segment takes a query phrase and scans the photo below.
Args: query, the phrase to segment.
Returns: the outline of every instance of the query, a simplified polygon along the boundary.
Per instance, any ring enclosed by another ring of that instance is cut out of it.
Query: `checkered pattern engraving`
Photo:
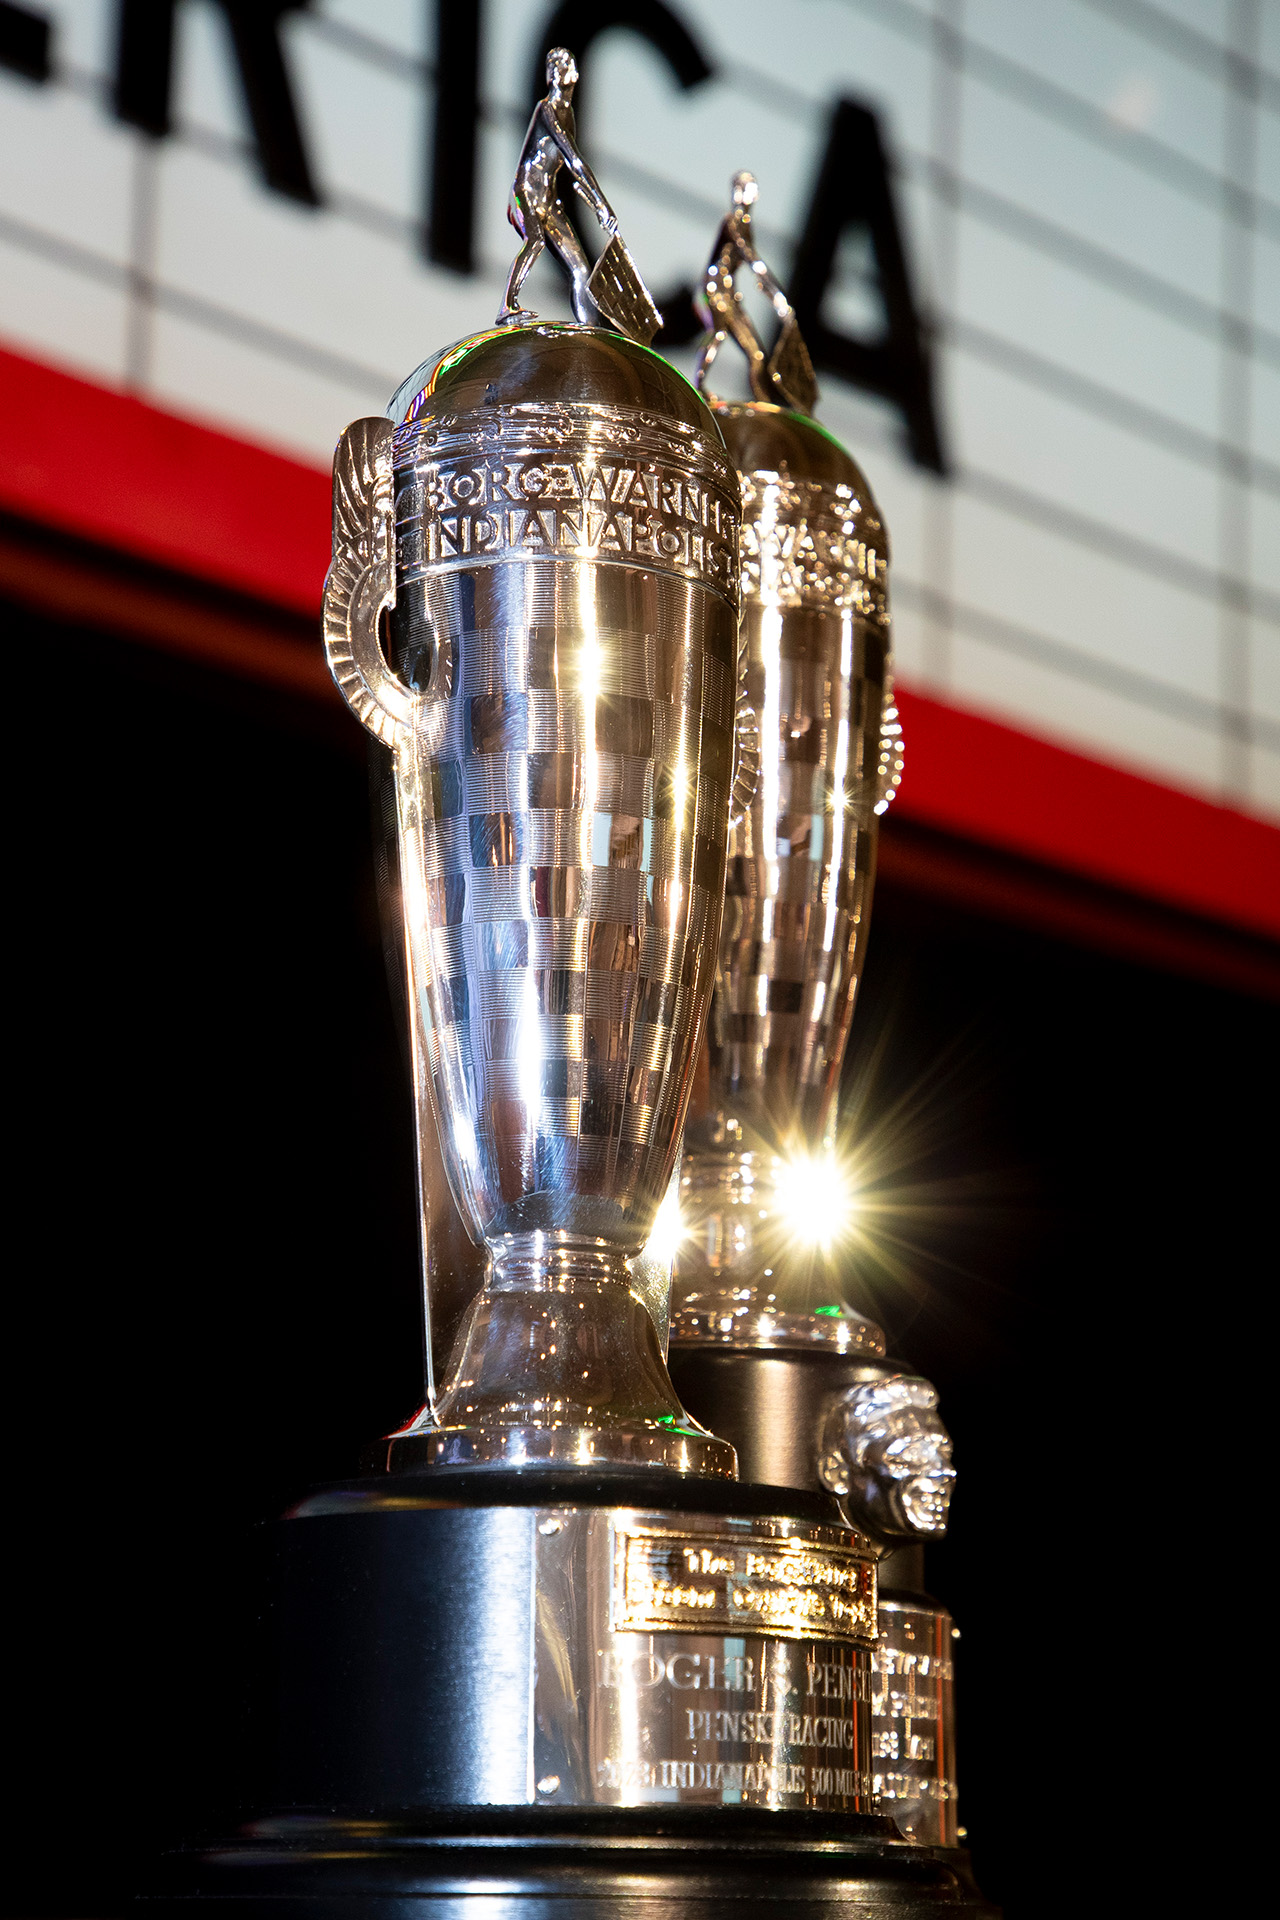
[[[818,486],[759,472],[743,479],[743,617],[748,693],[760,725],[762,769],[753,807],[730,836],[719,982],[713,1020],[713,1095],[770,1132],[797,1120],[813,1134],[826,1125],[853,1010],[874,872],[877,806],[883,803],[882,748],[888,669],[887,542],[879,518],[846,486]]]
[[[641,1244],[669,1177],[700,1026],[709,1001],[722,901],[728,823],[736,637],[730,602],[685,580],[614,582],[615,609],[646,608],[654,624],[598,626],[584,612],[610,609],[590,577],[543,577],[540,607],[521,570],[506,567],[505,597],[490,580],[454,582],[444,598],[435,574],[400,583],[401,631],[450,627],[452,689],[434,753],[398,752],[402,852],[419,898],[406,897],[415,977],[459,1198],[485,1235],[554,1226]],[[458,609],[508,606],[514,593],[526,618],[459,629]]]

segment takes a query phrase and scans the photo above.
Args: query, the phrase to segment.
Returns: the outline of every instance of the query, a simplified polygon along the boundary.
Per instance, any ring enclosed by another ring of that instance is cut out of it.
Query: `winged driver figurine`
[[[498,324],[518,324],[536,317],[520,305],[521,289],[534,264],[548,243],[571,277],[574,315],[582,325],[595,325],[594,312],[625,334],[648,346],[662,324],[662,317],[647,290],[618,231],[617,218],[577,145],[572,95],[579,76],[575,61],[568,50],[554,47],[547,57],[547,93],[534,110],[518,163],[508,209],[509,220],[524,241],[510,273]],[[609,240],[593,269],[558,197],[560,169],[567,169],[576,192],[591,210]]]
[[[751,214],[760,190],[753,174],[743,171],[733,176],[733,208],[722,223],[705,275],[702,292],[710,318],[710,329],[700,350],[696,378],[702,386],[725,339],[731,335],[747,357],[753,396],[757,401],[776,404],[811,414],[818,398],[814,370],[794,312],[776,278],[754,248]],[[772,306],[779,322],[779,333],[773,350],[768,355],[735,286],[736,273],[745,265]]]

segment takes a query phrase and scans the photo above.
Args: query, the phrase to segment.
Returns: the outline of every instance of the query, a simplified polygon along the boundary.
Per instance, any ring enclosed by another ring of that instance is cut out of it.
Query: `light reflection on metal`
[[[674,1181],[658,1212],[645,1251],[658,1261],[673,1261],[685,1232],[680,1209],[678,1184]]]
[[[674,1259],[684,1231],[679,1202],[680,1172],[678,1162],[667,1193],[658,1209],[646,1245],[628,1261],[632,1286],[646,1306],[654,1323],[663,1357],[668,1357],[670,1309]]]
[[[774,1185],[782,1227],[788,1238],[829,1253],[849,1235],[857,1211],[851,1184],[836,1154],[829,1151],[818,1154],[800,1152],[782,1159]]]

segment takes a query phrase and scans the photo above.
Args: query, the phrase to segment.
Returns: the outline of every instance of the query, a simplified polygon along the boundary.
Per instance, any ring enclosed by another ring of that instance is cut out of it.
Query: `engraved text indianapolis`
[[[700,582],[736,601],[737,486],[720,462],[704,457],[696,468],[684,444],[632,424],[608,453],[590,443],[583,423],[558,421],[559,432],[530,435],[518,449],[449,445],[439,432],[420,434],[411,479],[401,481],[397,503],[398,543],[407,578],[421,568],[504,556],[554,555],[638,563]],[[412,428],[401,433],[409,445]]]

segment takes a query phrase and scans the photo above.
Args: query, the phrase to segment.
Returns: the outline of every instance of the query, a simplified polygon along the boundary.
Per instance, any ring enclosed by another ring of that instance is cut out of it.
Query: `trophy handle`
[[[901,781],[904,763],[903,731],[898,708],[895,700],[891,667],[886,666],[881,716],[880,749],[876,776],[874,814],[883,815],[894,798]]]
[[[737,690],[735,702],[730,810],[730,829],[737,828],[755,803],[761,767],[761,748],[758,716],[748,697],[747,678],[747,650],[740,640]]]
[[[420,702],[392,672],[383,653],[378,631],[382,613],[395,604],[393,477],[393,427],[384,418],[363,418],[351,423],[339,440],[333,466],[333,549],[323,597],[323,632],[329,667],[344,699],[365,727],[390,748],[416,727]]]

